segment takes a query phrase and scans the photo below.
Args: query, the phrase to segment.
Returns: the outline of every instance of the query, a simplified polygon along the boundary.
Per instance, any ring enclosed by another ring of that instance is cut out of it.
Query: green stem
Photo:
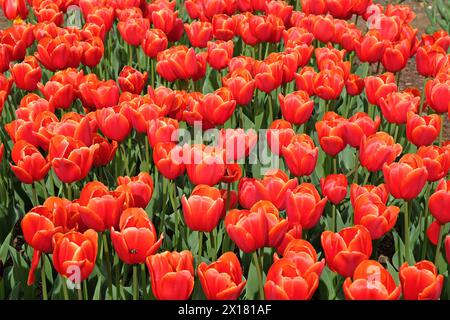
[[[439,229],[438,238],[438,242],[436,247],[434,263],[437,267],[438,260],[440,255],[442,244],[442,237],[443,239],[442,229],[443,229],[445,225],[441,225]]]
[[[255,250],[253,253],[253,258],[257,274],[259,285],[259,294],[260,300],[264,300],[264,294],[262,274],[262,270],[258,256],[257,252]]]
[[[133,265],[133,300],[138,300],[138,265],[134,264],[136,265]]]
[[[212,232],[210,232],[209,235],[208,239],[210,243],[210,245],[212,252],[212,260],[215,261],[217,259],[216,250],[214,243],[214,237]]]
[[[65,278],[61,276],[62,281],[62,285],[64,300],[69,300],[68,290],[67,287],[67,283]]]
[[[333,171],[336,175],[338,173],[337,168],[337,159],[338,155],[336,155],[336,156],[332,158],[333,167]]]
[[[79,300],[83,300],[83,296],[82,289],[80,284],[77,285],[79,285],[77,289],[78,299]]]
[[[406,261],[407,261],[410,266],[412,264],[411,251],[412,251],[410,247],[410,240],[409,219],[409,211],[411,202],[409,200],[406,204],[405,208],[404,217],[404,235],[405,255]]]
[[[125,171],[128,177],[129,175],[130,177],[130,173],[128,159],[125,148],[124,144],[121,144],[122,155],[123,157],[125,169]]]
[[[360,164],[359,159],[359,151],[357,151],[357,153],[355,157],[354,174],[353,179],[353,183],[358,183],[358,172]]]
[[[337,230],[336,213],[336,205],[332,204],[332,228],[333,232],[336,232]]]
[[[371,172],[369,171],[368,170],[364,180],[363,185],[367,185],[367,183],[368,183]]]
[[[107,279],[109,290],[110,297],[113,298],[112,277],[111,264],[111,260],[110,258],[108,241],[105,231],[102,235],[104,250],[105,255],[106,259]]]
[[[144,297],[148,298],[147,287],[147,283],[146,278],[147,280],[146,272],[146,268],[145,264],[141,264],[141,279],[143,294]]]
[[[38,206],[39,205],[37,195],[35,183],[34,182],[31,184],[32,190],[32,199],[34,206]]]
[[[45,256],[46,255],[42,254],[41,259],[41,274],[42,292],[43,300],[48,300],[47,286],[46,282],[45,265]]]
[[[432,186],[432,183],[428,183],[428,184],[425,191],[424,198],[424,211],[420,213],[419,222],[419,229],[424,237],[423,242],[421,253],[421,260],[425,259],[426,252],[428,244],[428,238],[426,234],[426,231],[428,226],[427,222],[429,213],[428,205],[428,201]]]
[[[83,281],[83,288],[84,300],[88,300],[89,299],[87,285],[87,280]]]
[[[272,98],[270,94],[268,94],[268,100],[269,112],[269,116],[270,122],[268,123],[272,123],[273,121],[273,111]]]
[[[203,233],[202,231],[198,231],[198,237],[199,241],[198,246],[198,259],[197,264],[198,266],[201,262],[202,251],[203,237]]]

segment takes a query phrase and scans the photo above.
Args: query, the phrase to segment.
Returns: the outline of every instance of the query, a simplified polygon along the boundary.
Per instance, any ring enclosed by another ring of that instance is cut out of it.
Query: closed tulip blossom
[[[429,146],[422,146],[417,150],[417,154],[421,157],[428,172],[428,181],[437,181],[446,176],[450,169],[450,148],[446,147],[447,146],[440,147],[433,145]]]
[[[151,58],[156,58],[159,52],[164,51],[168,46],[168,40],[166,34],[162,30],[158,29],[150,29],[146,31],[146,32],[142,40],[141,45],[143,50],[145,54]]]
[[[75,98],[75,92],[72,84],[63,84],[57,81],[48,81],[44,85],[40,83],[36,84],[40,91],[49,102],[52,108],[57,109],[57,108],[66,109],[70,108]]]
[[[170,142],[159,142],[154,145],[153,151],[153,160],[157,169],[162,175],[168,179],[174,179],[181,175],[185,173],[185,166],[183,162],[183,158],[182,153],[183,149],[179,146],[174,143]]]
[[[216,227],[222,215],[224,205],[224,201],[219,190],[216,188],[201,184],[196,186],[188,199],[184,194],[181,201],[182,202],[183,212],[186,224],[189,228],[195,231],[210,232]]]
[[[288,168],[291,173],[297,176],[307,176],[311,175],[315,168],[317,163],[318,155],[318,148],[314,144],[313,140],[309,136],[305,134],[301,134],[293,137],[288,145],[282,147],[282,155],[286,162]]]
[[[385,163],[383,167],[383,172],[386,185],[390,194],[396,198],[400,198],[406,200],[411,200],[419,195],[427,181],[428,173],[421,157],[415,154],[406,154],[398,162],[394,162],[390,164]]]
[[[384,97],[385,98],[380,98],[379,103],[382,113],[384,117],[388,122],[398,124],[403,124],[407,122],[407,116],[408,112],[417,112],[419,107],[420,97],[416,97],[410,93],[406,92],[393,92]]]
[[[363,137],[361,141],[360,147],[359,158],[361,165],[371,172],[378,171],[382,169],[384,164],[390,164],[401,154],[402,150],[402,146],[394,141],[393,137],[388,134],[384,132],[378,132],[368,137]]]
[[[211,66],[213,68],[217,70],[221,70],[228,66],[229,61],[233,57],[233,53],[234,45],[232,41],[226,41],[228,42],[220,41],[214,41],[216,42],[209,41],[207,44],[208,58],[208,62]]]
[[[181,252],[165,252],[147,257],[146,262],[147,267],[150,273],[152,293],[159,300],[187,300],[193,291],[194,285],[194,276],[193,257],[190,251],[185,250]]]
[[[401,293],[401,289],[400,285],[396,285],[392,276],[381,264],[373,260],[367,260],[360,263],[351,277],[346,278],[343,287],[344,293],[347,300],[398,300]]]
[[[131,92],[129,93],[141,94],[142,90],[146,83],[148,75],[147,72],[142,73],[129,66],[125,66],[119,74],[118,81],[120,87],[122,91]]]
[[[271,202],[266,200],[262,200],[254,204],[250,209],[251,212],[263,212],[267,221],[268,227],[268,233],[266,245],[268,247],[272,247],[276,248],[280,244],[288,230],[289,224],[287,220],[281,217],[278,210]]]
[[[122,108],[119,106],[115,107],[103,108],[96,111],[96,118],[100,129],[105,136],[110,139],[119,142],[123,141],[130,133],[132,128],[131,122],[126,113],[125,108]]]
[[[11,168],[15,175],[22,183],[31,184],[35,181],[39,181],[43,179],[47,174],[50,168],[51,163],[46,160],[35,146],[32,145],[23,140],[15,142],[12,152],[12,158],[15,164],[16,165],[11,164]]]
[[[158,250],[162,243],[163,235],[157,241],[157,234],[152,222],[148,218],[147,214],[142,208],[130,208],[123,211],[119,224],[120,231],[117,231],[111,226],[111,241],[116,252],[121,260],[128,264],[140,264],[145,262],[147,257],[153,254]]]
[[[355,148],[359,148],[363,137],[364,136],[368,137],[369,136],[376,133],[378,129],[382,119],[378,116],[373,120],[364,112],[356,112],[353,116],[349,118],[345,125],[345,139],[349,145]]]
[[[172,118],[164,117],[160,117],[155,119],[150,120],[147,124],[147,135],[150,146],[154,147],[158,142],[176,142],[178,136],[178,132],[179,124],[177,120]]]
[[[355,201],[354,208],[354,223],[362,225],[369,231],[372,239],[378,239],[391,230],[397,221],[397,218],[400,211],[400,208],[396,206],[386,206],[380,198],[373,193],[361,194]]]
[[[40,67],[36,58],[32,56],[28,56],[20,63],[15,64],[10,67],[11,74],[14,80],[14,82],[19,89],[30,91],[34,91],[37,87],[38,82],[40,81],[42,76],[42,72]]]
[[[408,140],[418,147],[431,144],[435,141],[439,134],[441,130],[441,118],[436,114],[421,116],[412,112],[408,112],[407,117],[406,128],[406,132]]]
[[[434,193],[430,196],[429,201],[429,208],[432,215],[443,225],[450,222],[450,213],[448,209],[450,204],[450,181],[445,181],[447,180],[442,179],[439,183]]]
[[[186,145],[183,148],[183,159],[185,164],[188,177],[191,182],[196,185],[199,184],[206,184],[212,186],[218,183],[222,178],[225,172],[225,166],[224,153],[222,149],[211,148],[204,145],[194,145],[190,147]]]
[[[263,177],[262,182],[270,198],[269,200],[280,210],[284,210],[286,205],[286,195],[288,190],[292,190],[296,188],[298,184],[297,179],[289,179],[286,173],[278,169],[278,170],[273,169],[268,171]]]
[[[202,22],[203,21],[195,21],[190,24],[184,24],[184,29],[188,37],[189,41],[193,47],[206,48],[208,41],[212,39],[213,31],[212,24],[206,21]]]
[[[240,68],[231,72],[227,76],[223,78],[223,84],[231,91],[232,95],[236,102],[240,106],[246,106],[252,101],[255,88],[255,81],[251,74],[248,70],[244,68]]]
[[[322,148],[325,152],[331,156],[335,156],[344,149],[346,145],[345,136],[345,121],[338,119],[333,120],[324,120],[318,121],[315,125],[319,139],[320,144]]]
[[[450,106],[450,102],[448,98],[450,94],[450,88],[449,90],[450,82],[450,77],[447,73],[443,72],[438,74],[435,78],[427,81],[425,89],[426,102],[435,112],[441,114],[447,112]]]
[[[284,118],[285,119],[293,124],[299,125],[305,123],[310,117],[312,113],[314,106],[313,101],[309,99],[309,97],[307,93],[303,91],[297,91],[284,96],[280,93],[278,97],[280,103],[280,107]]]
[[[197,273],[204,292],[208,300],[237,300],[241,294],[245,286],[246,282],[243,278],[242,269],[241,265],[236,255],[232,252],[226,252],[214,262],[209,265],[203,262],[197,267]]]
[[[79,274],[78,284],[87,279],[92,272],[95,266],[98,248],[98,234],[93,230],[90,229],[85,232],[81,233],[74,231],[65,234],[59,233],[54,236],[55,247],[53,253],[53,265],[58,273],[65,277],[70,279],[74,282],[70,277],[74,275],[74,270],[79,270],[78,276]]]
[[[345,198],[347,194],[347,190],[348,182],[346,176],[343,174],[331,174],[326,177],[320,179],[320,183],[322,192],[333,204],[337,205]]]
[[[244,177],[240,179],[238,186],[238,193],[239,201],[240,205],[244,208],[249,209],[257,202],[261,200],[269,200],[270,196],[266,188],[261,180],[254,178],[248,178]]]
[[[278,155],[282,153],[282,149],[288,146],[295,134],[291,124],[287,121],[280,119],[276,119],[278,120],[274,120],[267,131],[267,137],[266,135],[268,145],[272,153]],[[308,140],[305,136],[305,139],[300,140]]]
[[[292,191],[287,191],[286,204],[286,211],[289,223],[292,224],[300,224],[305,229],[311,229],[316,225],[321,217],[327,201],[326,197],[322,199],[313,184],[307,183],[302,183]]]
[[[369,231],[364,226],[356,225],[356,226],[344,228],[338,233],[334,233],[330,231],[324,231],[321,236],[321,242],[325,254],[326,262],[332,271],[339,273],[342,277],[348,277],[352,276],[357,266],[363,261],[369,259],[372,252],[372,240]]]
[[[373,185],[367,185],[361,186],[356,184],[352,184],[350,188],[350,198],[352,206],[355,206],[355,204],[360,195],[375,195],[380,199],[383,204],[387,204],[386,203],[389,197],[389,193],[388,192],[385,184],[381,184],[377,186]]]
[[[367,97],[369,103],[379,106],[380,104],[380,100],[385,97],[389,94],[393,92],[397,92],[397,86],[395,82],[395,78],[394,74],[388,72],[378,76],[370,76],[365,79],[365,90]]]
[[[152,197],[154,188],[153,180],[149,174],[145,172],[142,172],[137,175],[139,176],[131,177],[125,177],[119,176],[117,179],[118,186],[115,191],[126,193],[126,203],[127,207],[137,207],[145,209],[150,201]]]
[[[438,300],[440,297],[443,285],[444,278],[442,275],[438,275],[435,265],[429,261],[424,260],[416,263],[415,265],[409,266],[406,262],[400,267],[399,276],[402,287],[403,297],[406,300]]]
[[[255,131],[250,129],[246,131],[240,128],[234,129],[229,128],[220,130],[219,136],[217,142],[219,147],[225,151],[225,155],[227,163],[235,162],[249,156],[250,153],[256,145],[258,137]]]

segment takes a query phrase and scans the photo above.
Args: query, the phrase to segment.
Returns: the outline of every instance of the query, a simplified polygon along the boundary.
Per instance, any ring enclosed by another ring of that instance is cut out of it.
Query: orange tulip
[[[153,181],[150,175],[146,172],[142,172],[137,175],[139,176],[131,177],[123,177],[119,176],[117,179],[118,186],[115,190],[119,192],[123,192],[127,195],[126,206],[129,207],[137,207],[145,209],[150,201],[151,200],[154,188]]]
[[[371,172],[377,171],[382,169],[384,164],[390,164],[400,155],[402,151],[402,147],[400,144],[396,144],[392,136],[384,132],[378,132],[370,136],[362,138],[360,147],[359,158],[361,165]]]
[[[450,222],[450,213],[448,209],[450,204],[450,181],[445,181],[447,180],[442,179],[439,183],[434,193],[430,196],[429,201],[429,208],[431,213],[441,224],[445,224]]]
[[[185,160],[186,170],[190,181],[194,184],[206,184],[212,186],[218,183],[222,178],[225,172],[225,168],[224,151],[221,149],[212,148],[204,145],[194,145],[190,147],[186,145],[183,148],[183,157]]]
[[[32,56],[28,56],[20,63],[15,64],[10,67],[11,74],[15,84],[20,89],[30,91],[34,91],[37,87],[38,82],[41,80],[42,75],[42,71],[40,67],[36,58]]]
[[[406,131],[407,136],[408,140],[418,147],[425,145],[430,145],[435,141],[439,134],[441,130],[441,118],[436,114],[421,116],[412,112],[408,112],[407,116]]]
[[[450,149],[444,147],[440,147],[432,145],[430,146],[422,146],[417,150],[417,154],[422,158],[424,164],[427,169],[428,173],[428,181],[432,182],[437,181],[447,175],[450,169]]]
[[[403,297],[406,300],[438,300],[440,297],[443,285],[444,276],[438,274],[435,265],[429,261],[423,260],[410,267],[406,262],[400,268],[399,275],[402,287]]]
[[[35,146],[32,145],[23,140],[15,142],[12,152],[12,158],[15,164],[10,167],[18,179],[22,182],[27,184],[31,184],[35,181],[42,180],[47,174],[49,170],[51,165],[42,155]]]

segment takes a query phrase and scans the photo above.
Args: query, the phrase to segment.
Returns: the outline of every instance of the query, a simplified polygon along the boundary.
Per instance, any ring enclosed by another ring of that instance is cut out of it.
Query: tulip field
[[[0,30],[0,299],[55,300],[450,300],[450,134],[447,122],[450,118],[450,4],[444,0],[423,1],[427,24],[416,28],[416,13],[409,1],[331,0],[0,0],[1,10],[8,23]],[[411,64],[415,81],[412,87],[402,78]]]

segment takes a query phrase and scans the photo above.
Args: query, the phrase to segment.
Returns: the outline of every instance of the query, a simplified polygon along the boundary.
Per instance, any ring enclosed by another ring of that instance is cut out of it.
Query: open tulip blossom
[[[73,300],[345,300],[429,300],[450,299],[450,145],[450,62],[449,7],[435,0],[439,10],[429,10],[430,16],[441,15],[420,31],[414,28],[415,13],[407,4],[381,4],[374,0],[57,0],[0,0],[4,17],[10,21],[0,34],[0,299]],[[415,87],[402,78],[412,70],[422,83]]]

